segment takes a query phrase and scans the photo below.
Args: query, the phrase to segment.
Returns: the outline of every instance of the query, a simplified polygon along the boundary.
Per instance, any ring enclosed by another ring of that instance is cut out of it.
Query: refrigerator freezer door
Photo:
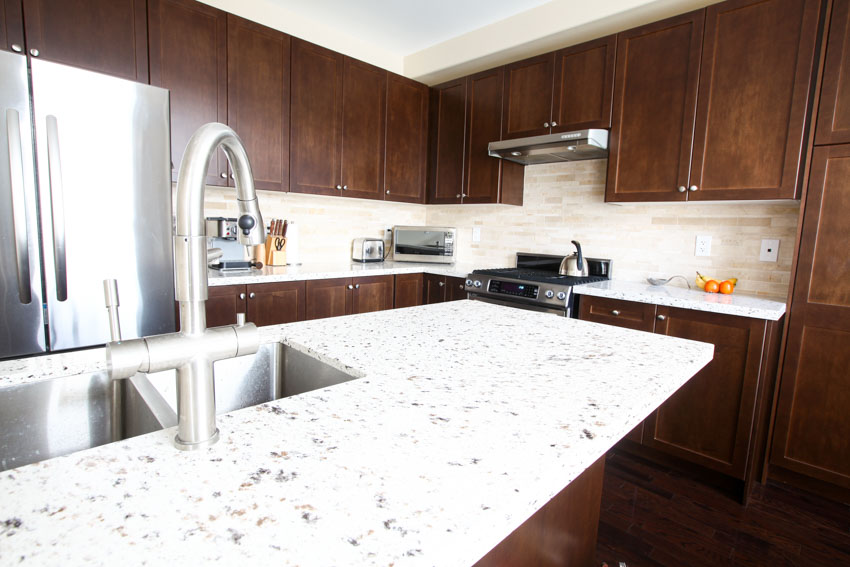
[[[102,344],[111,340],[101,281],[110,278],[117,279],[123,339],[174,331],[175,325],[174,305],[168,91],[158,88],[35,59],[31,63],[47,311],[51,351]]]
[[[0,301],[0,359],[43,352],[46,348],[43,315],[41,274],[31,124],[26,56],[0,51],[0,155]]]

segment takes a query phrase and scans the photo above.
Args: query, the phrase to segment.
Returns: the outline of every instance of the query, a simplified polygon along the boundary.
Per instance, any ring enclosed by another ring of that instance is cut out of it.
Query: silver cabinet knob
[[[679,191],[677,192],[684,193],[686,191],[686,187],[684,186],[679,186],[677,190]]]
[[[21,53],[23,51],[23,47],[19,44],[13,44],[10,46],[13,51],[17,53]]]
[[[441,282],[443,281],[439,282],[438,281],[438,285],[441,287],[443,287],[445,284],[445,282]]]
[[[249,293],[249,299],[254,299],[256,296],[257,295],[253,292]]]
[[[360,284],[356,284],[354,285],[355,289],[359,289],[360,288]]]
[[[555,121],[552,121],[551,124],[552,127],[555,127],[559,124]]]
[[[461,196],[463,198],[467,197],[469,195],[465,194],[462,193]]]
[[[464,284],[459,284],[459,289],[462,290],[464,289]]]
[[[244,300],[246,298],[246,294],[244,293],[240,293],[239,295],[239,299],[242,300]]]
[[[342,190],[342,186],[338,184],[335,188],[338,190]]]
[[[227,178],[227,174],[226,173],[222,173],[221,172],[220,177],[225,179]]]
[[[390,194],[390,190],[386,190],[386,194]]]
[[[615,309],[611,311],[611,315],[615,316],[619,316],[621,313],[620,311]]]
[[[549,122],[544,122],[544,127],[548,128],[550,126]]]
[[[30,55],[33,57],[38,57],[40,53],[37,49],[33,48],[34,49],[30,49]]]
[[[698,187],[695,185],[693,185],[689,187],[689,191],[693,192],[698,190]]]
[[[235,179],[235,174],[231,173],[230,176],[231,179]]]
[[[342,190],[348,190],[348,189],[347,185],[343,185],[342,188]]]
[[[352,284],[348,284],[347,287],[347,289],[352,290],[354,289],[354,286]]]
[[[657,315],[656,319],[660,321],[662,321],[666,320],[666,317],[667,316],[659,314],[661,315]]]
[[[554,297],[554,292],[551,290],[546,290],[545,295],[546,298],[550,299]]]
[[[456,198],[460,199],[461,198],[461,194],[456,194]]]

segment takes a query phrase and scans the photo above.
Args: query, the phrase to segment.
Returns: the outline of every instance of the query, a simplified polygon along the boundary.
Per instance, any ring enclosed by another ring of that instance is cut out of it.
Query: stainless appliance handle
[[[22,304],[28,304],[32,302],[29,254],[29,242],[27,228],[27,216],[24,186],[22,140],[20,126],[20,113],[14,109],[6,109],[7,136],[10,171],[11,196],[15,239],[17,275],[19,298]]]
[[[64,301],[68,299],[65,238],[64,197],[62,178],[61,160],[59,149],[58,122],[55,116],[49,114],[46,119],[49,181],[51,200],[51,215],[53,223],[53,238],[56,287],[56,293],[58,301]]]

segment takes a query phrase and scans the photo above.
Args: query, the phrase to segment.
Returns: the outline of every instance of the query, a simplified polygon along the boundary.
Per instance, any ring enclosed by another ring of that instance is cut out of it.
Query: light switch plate
[[[711,252],[711,243],[712,237],[709,235],[697,235],[695,241],[695,256],[710,256]]]
[[[762,239],[761,244],[759,260],[763,262],[778,262],[778,252],[780,243],[780,239]]]

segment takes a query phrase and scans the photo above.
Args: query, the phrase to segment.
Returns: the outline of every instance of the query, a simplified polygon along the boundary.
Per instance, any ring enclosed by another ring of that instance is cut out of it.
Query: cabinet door
[[[384,199],[383,190],[387,71],[348,57],[344,58],[341,180],[344,196],[361,198]]]
[[[554,53],[548,53],[506,65],[504,69],[505,73],[502,124],[502,139],[509,139],[546,134],[550,133],[550,124],[552,108]]]
[[[585,295],[581,295],[579,301],[579,319],[626,328],[650,332],[654,330],[655,322],[656,306],[651,304],[612,299]]]
[[[227,84],[226,33],[227,21],[225,12],[192,0],[148,0],[148,21],[150,36],[150,84],[170,90],[172,181],[177,180],[185,148],[190,138],[199,127],[210,122],[227,122]],[[206,184],[227,186],[227,163],[223,152],[218,150],[210,161]]]
[[[605,201],[662,201],[685,200],[690,164],[704,18],[704,11],[700,10],[618,34],[612,122]]]
[[[145,0],[23,0],[27,50],[31,55],[35,50],[40,58],[144,83],[148,82],[148,34]]]
[[[467,293],[465,289],[465,278],[461,278],[448,276],[446,278],[446,301],[454,301],[467,299]]]
[[[813,158],[798,257],[797,277],[792,300],[784,363],[782,371],[770,462],[807,476],[850,489],[850,347],[850,238],[850,145],[816,148]]]
[[[444,302],[446,299],[446,280],[445,276],[430,274],[424,274],[424,287],[423,300],[426,305]]]
[[[422,272],[414,274],[399,274],[395,276],[394,303],[394,308],[400,308],[416,306],[423,304],[423,294],[424,280]]]
[[[714,359],[664,403],[645,422],[646,428],[643,435],[643,444],[739,479],[745,478],[748,453],[753,430],[761,360],[766,331],[766,322],[756,319],[658,306],[655,333],[710,343],[715,346]]]
[[[351,313],[351,291],[353,287],[350,278],[339,278],[335,279],[313,280],[306,281],[305,286],[306,308],[306,320],[316,319],[346,315]]]
[[[428,105],[428,86],[389,72],[387,81],[385,160],[384,177],[385,200],[416,203],[423,203],[425,199],[426,175],[427,167]]]
[[[374,276],[353,278],[352,281],[355,289],[352,295],[352,306],[351,313],[356,314],[393,309],[394,283],[394,278],[391,274],[390,275]]]
[[[249,156],[256,189],[287,191],[289,186],[289,123],[290,101],[290,37],[286,34],[229,14],[227,18],[227,42],[228,124],[241,138]]]
[[[465,165],[466,169],[462,203],[497,203],[499,195],[500,167],[503,160],[490,157],[487,150],[489,142],[500,140],[501,130],[502,98],[504,71],[502,67],[470,76],[468,80],[467,105],[466,117],[467,125]]]
[[[23,53],[25,47],[23,21],[23,16],[21,0],[0,0],[0,49],[19,53]]]
[[[689,191],[688,200],[772,199],[793,198],[797,195],[803,141],[811,83],[821,0],[732,0],[707,7],[692,163],[689,186],[699,190]]]
[[[292,281],[261,284],[250,284],[246,286],[247,296],[247,320],[259,326],[274,325],[306,320],[305,281]]]
[[[820,105],[818,111],[815,144],[820,145],[850,143],[850,33],[850,0],[835,0],[833,3],[822,83]]]
[[[560,50],[555,53],[554,74],[554,82],[551,129],[553,133],[592,128],[610,128],[616,46],[616,35],[610,36]]]
[[[464,77],[432,88],[430,93],[429,124],[430,135],[429,164],[429,189],[428,202],[435,204],[460,203],[463,190],[465,125],[467,82]]]
[[[341,186],[341,155],[343,83],[343,55],[293,37],[292,44],[291,111],[291,172],[290,191],[326,195],[339,195]]]
[[[243,285],[233,285],[231,286],[212,286],[208,288],[208,298],[205,305],[206,311],[207,327],[215,327],[236,324],[236,313],[246,313],[247,319],[246,287]]]

